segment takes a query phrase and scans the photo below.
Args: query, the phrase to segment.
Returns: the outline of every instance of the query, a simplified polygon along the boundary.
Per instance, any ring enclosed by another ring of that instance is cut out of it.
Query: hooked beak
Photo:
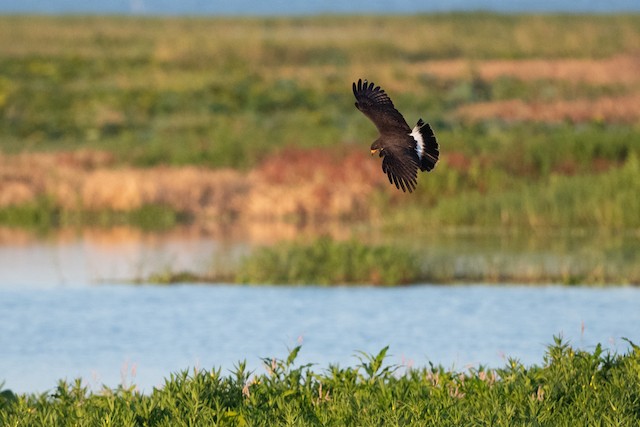
[[[378,149],[371,149],[370,152],[371,150],[371,155],[373,156],[375,154],[380,150]]]

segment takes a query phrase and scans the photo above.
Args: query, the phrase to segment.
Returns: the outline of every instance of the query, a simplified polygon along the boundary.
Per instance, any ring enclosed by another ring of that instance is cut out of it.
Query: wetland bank
[[[202,330],[174,306],[179,297],[192,301],[220,298],[218,292],[284,292],[302,312],[283,320],[292,325],[304,320],[303,291],[323,293],[323,299],[361,291],[372,298],[393,294],[484,291],[467,310],[486,308],[489,292],[559,292],[564,305],[543,304],[522,316],[519,331],[534,331],[537,317],[550,321],[526,366],[507,360],[504,370],[419,368],[400,374],[382,363],[386,341],[342,352],[363,351],[360,367],[310,371],[303,364],[326,360],[320,356],[294,363],[317,343],[326,331],[307,337],[299,356],[273,362],[268,374],[251,376],[232,363],[245,357],[252,363],[296,342],[297,329],[273,347],[235,346],[251,352],[224,362],[234,375],[226,377],[214,369],[174,375],[148,395],[122,385],[95,392],[65,382],[46,394],[14,394],[15,379],[0,388],[0,417],[9,426],[22,419],[68,423],[86,416],[106,422],[160,425],[186,420],[233,425],[276,419],[283,423],[324,424],[352,419],[390,423],[449,422],[476,417],[479,423],[574,423],[587,420],[619,421],[637,419],[637,347],[596,347],[634,334],[619,327],[635,322],[634,309],[622,309],[638,289],[613,286],[640,283],[640,132],[639,15],[516,15],[456,13],[413,16],[333,16],[288,18],[0,17],[0,240],[7,271],[51,264],[49,288],[2,282],[3,301],[23,301],[12,319],[58,307],[71,316],[58,332],[70,339],[68,348],[32,339],[51,335],[33,327],[34,335],[1,344],[21,356],[35,342],[59,355],[68,350],[117,365],[140,349],[133,346],[114,349],[97,340],[90,353],[81,344],[96,336],[85,321],[99,314],[114,322],[117,312],[86,310],[100,300],[153,316],[143,301],[166,298],[166,314],[148,336],[162,336],[168,322],[180,332]],[[360,77],[382,83],[406,116],[423,117],[433,125],[441,145],[441,161],[409,197],[392,189],[367,151],[375,131],[354,108],[349,86]],[[119,253],[134,265],[117,282],[193,280],[314,284],[498,283],[498,287],[296,288],[281,287],[111,286],[117,266],[73,281],[63,274],[72,264],[87,273],[86,253],[107,265]],[[176,366],[158,366],[142,355],[148,369],[175,372],[222,347],[228,337],[209,335],[184,345],[194,352],[176,354]],[[530,344],[532,337],[511,329],[511,343],[490,326],[471,337],[449,337],[454,347],[463,341],[495,353],[497,348]],[[138,320],[104,331],[105,335],[125,331],[147,343]],[[567,307],[585,307],[581,292],[596,297],[590,314]],[[372,259],[385,261],[384,270],[410,272],[383,278]],[[456,312],[444,315],[432,329],[446,330]],[[548,343],[564,328],[573,344]],[[430,331],[398,320],[410,335]],[[183,264],[177,253],[191,254],[202,262]],[[608,286],[602,289],[546,286],[551,284]],[[238,324],[256,310],[232,312]],[[426,349],[447,348],[446,341],[427,341]],[[146,269],[139,267],[150,256],[164,259]],[[585,320],[589,340],[581,341],[580,322]],[[14,323],[8,320],[4,337],[15,336]],[[321,308],[312,329],[327,320]],[[496,306],[523,302],[517,298],[497,301]],[[381,320],[385,309],[362,316]],[[513,289],[513,282],[545,286]],[[403,253],[403,263],[394,263],[392,253]],[[169,355],[170,344],[151,353]],[[335,319],[357,321],[346,311]],[[91,366],[76,375],[91,379]],[[278,331],[254,339],[263,344]],[[403,351],[404,344],[393,343],[390,352]],[[48,366],[52,354],[32,366]],[[205,362],[219,367],[222,355]],[[354,337],[372,336],[354,327]],[[213,319],[209,329],[218,331],[220,321]]]
[[[3,121],[0,155],[0,225],[42,231],[68,228],[130,226],[155,230],[192,223],[199,229],[233,230],[289,230],[286,236],[276,231],[267,244],[296,239],[297,229],[312,247],[323,229],[341,230],[330,237],[344,241],[371,233],[384,246],[395,236],[425,235],[424,239],[443,241],[472,229],[471,236],[516,234],[529,241],[540,235],[536,248],[567,235],[610,236],[613,247],[622,235],[630,247],[640,225],[639,119],[637,46],[640,41],[638,15],[504,15],[459,13],[401,17],[201,18],[2,17],[3,63],[0,96]],[[437,172],[424,177],[412,198],[394,191],[364,149],[376,131],[357,117],[348,88],[352,80],[364,75],[381,82],[410,116],[427,116],[442,143],[442,157]],[[467,280],[638,283],[637,271],[598,273],[610,265],[608,258],[589,255],[576,275],[569,266],[563,273],[548,275],[534,265],[509,274],[498,271],[468,272]],[[421,277],[438,281],[465,280],[465,272]],[[400,33],[412,27],[407,37],[382,37]],[[633,250],[622,256],[636,265]],[[593,237],[596,254],[603,237]],[[410,237],[393,241],[407,247]]]

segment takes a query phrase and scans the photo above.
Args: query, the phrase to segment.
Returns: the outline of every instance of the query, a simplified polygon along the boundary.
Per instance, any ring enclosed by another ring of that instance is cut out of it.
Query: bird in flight
[[[439,147],[434,134],[429,124],[420,119],[412,130],[400,112],[396,110],[392,101],[382,88],[359,78],[357,84],[353,82],[353,90],[356,100],[355,106],[373,122],[381,135],[371,144],[371,155],[378,153],[382,159],[382,171],[387,174],[389,181],[399,189],[411,193],[417,185],[417,176],[418,168],[422,171],[431,171],[435,166],[439,158]]]

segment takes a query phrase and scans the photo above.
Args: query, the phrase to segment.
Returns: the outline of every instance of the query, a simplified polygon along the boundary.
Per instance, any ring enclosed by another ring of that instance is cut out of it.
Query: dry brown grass
[[[198,167],[158,167],[143,169],[127,167],[114,168],[110,163],[110,157],[100,152],[0,155],[0,206],[20,205],[44,196],[49,197],[55,205],[64,210],[111,211],[129,211],[151,204],[168,206],[177,211],[187,213],[196,218],[254,220],[271,220],[294,219],[299,222],[368,217],[373,209],[369,199],[377,189],[387,187],[386,178],[380,171],[379,159],[372,159],[362,152],[348,151],[337,154],[331,151],[289,149],[269,158],[249,174],[227,169],[214,170]]]
[[[460,119],[474,121],[495,118],[511,121],[528,121],[551,122],[565,121],[578,122],[593,121],[627,123],[636,123],[640,117],[640,56],[627,54],[603,59],[537,59],[515,60],[452,60],[432,61],[416,64],[412,68],[413,73],[422,72],[447,80],[478,78],[488,81],[493,81],[502,77],[507,77],[525,81],[545,80],[564,81],[573,84],[580,83],[598,85],[624,86],[627,93],[623,95],[569,100],[538,100],[531,102],[515,99],[470,104],[457,109]]]
[[[595,99],[563,100],[548,102],[542,102],[538,101],[529,103],[519,99],[500,101],[476,103],[464,106],[458,109],[458,114],[462,120],[476,121],[491,118],[498,118],[509,121],[528,121],[551,122],[568,121],[577,122],[636,123],[640,118],[640,93],[636,93],[625,96],[611,97],[602,97]]]
[[[161,167],[146,169],[112,168],[108,160],[110,155],[99,152],[66,152],[57,154],[37,153],[0,156],[0,206],[19,205],[41,196],[50,197],[55,204],[63,209],[97,211],[101,210],[128,211],[150,204],[168,205],[178,211],[201,215],[215,216],[232,214],[240,210],[238,197],[247,193],[249,181],[240,172],[229,170],[212,170],[194,167],[171,168]]]
[[[246,205],[246,214],[250,217],[272,219],[294,217],[300,220],[318,220],[334,218],[361,218],[368,217],[370,213],[370,198],[372,193],[383,184],[386,179],[379,170],[380,166],[378,159],[370,159],[363,151],[352,151],[336,153],[331,150],[316,149],[312,150],[287,149],[278,154],[266,159],[261,166],[251,173],[252,191]]]
[[[461,59],[433,61],[419,63],[412,66],[414,72],[428,73],[443,79],[457,79],[478,76],[486,80],[494,80],[500,77],[511,77],[527,81],[543,79],[558,80],[606,85],[613,84],[634,85],[640,83],[640,56],[627,54],[601,59],[534,59],[512,60],[491,60],[477,61]]]

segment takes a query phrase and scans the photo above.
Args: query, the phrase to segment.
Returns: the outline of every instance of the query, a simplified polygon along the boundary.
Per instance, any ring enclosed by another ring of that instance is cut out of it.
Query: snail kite
[[[380,135],[371,145],[371,154],[379,153],[382,158],[382,171],[387,174],[389,181],[398,188],[411,193],[417,185],[417,171],[431,171],[435,166],[439,157],[438,143],[429,124],[425,123],[420,119],[415,127],[411,129],[400,112],[396,110],[391,100],[384,90],[372,83],[359,79],[357,83],[353,82],[353,92],[357,101],[354,105],[369,118],[376,126]]]

